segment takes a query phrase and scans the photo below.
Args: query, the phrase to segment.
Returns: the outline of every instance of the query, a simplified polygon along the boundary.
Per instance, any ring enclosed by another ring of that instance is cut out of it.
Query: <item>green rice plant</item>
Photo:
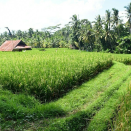
[[[49,101],[55,98],[58,98],[69,90],[73,88],[73,86],[78,85],[86,80],[90,79],[104,69],[110,67],[112,64],[112,59],[111,55],[107,54],[99,53],[90,53],[77,51],[73,51],[66,49],[57,49],[59,50],[54,49],[50,49],[43,52],[41,52],[38,50],[24,52],[18,53],[20,52],[9,52],[11,53],[0,52],[0,61],[1,59],[0,68],[0,82],[4,88],[8,89],[15,93],[23,92],[21,93],[32,95],[41,100],[44,102]]]
[[[0,107],[4,106],[2,105],[6,105],[6,107],[1,109],[0,113],[1,112],[3,115],[5,120],[8,121],[12,120],[15,121],[17,120],[17,125],[19,125],[18,121],[21,120],[22,122],[29,121],[27,122],[34,121],[39,121],[39,119],[44,119],[45,126],[52,122],[54,122],[54,118],[57,117],[66,117],[70,115],[78,112],[86,108],[89,104],[93,102],[99,97],[101,97],[97,94],[101,94],[98,92],[103,92],[111,86],[109,83],[116,82],[118,78],[119,75],[123,74],[124,71],[125,73],[124,65],[122,64],[117,63],[112,66],[109,70],[107,70],[100,74],[96,77],[89,81],[83,84],[78,88],[74,90],[71,91],[62,98],[54,102],[52,102],[45,104],[40,104],[39,101],[31,97],[21,94],[12,94],[10,91],[0,90]],[[12,117],[11,113],[13,109],[14,112]],[[2,123],[2,127],[5,128],[5,127]],[[16,104],[18,108],[15,108]],[[1,122],[5,124],[5,121]],[[14,111],[14,107],[16,110]],[[112,77],[109,76],[112,75]],[[120,72],[118,71],[121,70]],[[97,89],[96,87],[97,84]],[[4,97],[4,102],[3,100]]]
[[[99,126],[96,120],[96,124],[92,125],[90,125],[89,123],[93,121],[93,117],[98,113],[99,113],[99,109],[105,116],[104,112],[102,112],[105,108],[107,109],[108,109],[106,113],[107,113],[106,116],[107,116],[110,109],[109,106],[113,108],[114,107],[116,107],[115,110],[117,107],[119,105],[116,105],[118,101],[117,100],[115,104],[113,101],[115,98],[115,101],[118,97],[119,96],[121,95],[122,91],[124,91],[123,87],[128,83],[129,79],[127,80],[128,77],[131,76],[131,72],[130,68],[126,68],[128,69],[126,73],[122,76],[121,77],[118,81],[110,86],[106,91],[101,94],[99,98],[94,101],[94,102],[89,105],[88,105],[86,109],[68,117],[67,118],[59,119],[55,122],[51,124],[45,128],[44,129],[44,130],[51,131],[68,131],[70,130],[79,131],[83,130],[87,125],[87,131],[88,129],[88,125],[89,125],[89,129],[94,130],[101,129],[105,130],[103,129],[106,127],[102,128],[101,124],[99,128]],[[111,112],[109,115],[109,119],[113,117],[113,112]],[[102,121],[101,123],[106,125],[107,128],[108,126],[108,124],[103,122],[104,120],[105,119],[100,120]],[[110,119],[108,120],[105,122],[111,122],[110,121]],[[110,105],[111,103],[113,105]],[[117,92],[118,89],[118,94]],[[91,128],[92,127],[93,125],[93,128]],[[120,91],[119,89],[120,87]],[[108,104],[109,102],[110,104]],[[107,105],[107,108],[106,107]],[[112,108],[111,110],[112,111]]]
[[[73,90],[68,93],[63,97],[54,102],[55,104],[60,105],[64,110],[70,114],[71,112],[71,114],[77,111],[79,111],[85,109],[89,104],[93,102],[104,92],[113,85],[120,79],[119,76],[123,77],[123,74],[127,74],[130,69],[127,65],[127,68],[124,64],[116,62],[115,62],[111,68],[107,70],[103,70],[105,71],[97,75],[98,76],[82,84],[80,87]]]
[[[119,104],[119,108],[117,109],[117,113],[114,119],[113,120],[112,126],[110,130],[119,131],[130,131],[131,129],[131,85],[128,86],[130,87],[128,87],[126,92],[122,95],[123,96],[118,99],[122,102]]]
[[[127,83],[126,79],[130,76],[131,72],[129,66],[115,62],[116,65],[120,65],[117,68],[115,78],[113,75],[114,72],[110,72],[108,76],[106,75],[104,79],[98,79],[98,82],[93,83],[93,79],[87,84],[77,87],[83,82],[90,79],[109,67],[116,68],[115,66],[112,66],[112,60],[119,61],[126,64],[130,64],[131,60],[129,55],[120,55],[101,53],[92,53],[73,50],[61,49],[48,49],[44,52],[34,49],[36,50],[24,52],[0,52],[0,61],[1,59],[0,68],[0,83],[2,86],[0,92],[0,126],[2,130],[9,127],[10,129],[17,124],[18,125],[24,124],[26,122],[31,123],[33,122],[37,124],[36,120],[37,121],[43,121],[43,126],[41,122],[41,127],[35,129],[46,130],[77,130],[90,129],[91,124],[99,112],[103,112],[103,116],[107,116],[107,121],[102,123],[106,129],[111,126],[110,123],[115,114],[109,113],[108,117],[106,114],[110,111],[114,111],[118,105],[112,100],[119,96],[119,89],[123,82]],[[62,96],[65,96],[53,102],[46,102]],[[48,103],[42,104],[40,100]],[[125,90],[125,88],[121,88],[121,92]],[[119,75],[121,79],[116,79]],[[69,91],[74,88],[76,90]],[[27,128],[31,127],[27,124]],[[93,124],[94,130],[95,128],[95,124]],[[105,129],[101,127],[98,129]],[[19,131],[20,129],[18,126],[17,128]],[[11,90],[9,91],[3,89],[5,89]],[[108,104],[112,102],[112,105]],[[22,129],[24,130],[23,125]]]
[[[113,54],[112,56],[114,61],[117,61],[123,63],[127,65],[131,65],[131,58],[129,54]]]
[[[104,107],[107,102],[111,99],[113,95],[119,88],[122,84],[129,76],[131,72],[130,71],[130,66],[127,66],[121,63],[115,62],[113,66],[110,69],[106,70],[89,81],[81,85],[80,87],[73,90],[68,93],[63,97],[59,99],[56,101],[44,104],[42,104],[37,100],[33,97],[27,96],[23,94],[13,94],[9,91],[4,90],[0,89],[0,108],[3,110],[0,110],[0,113],[3,114],[1,118],[2,119],[1,126],[3,130],[6,129],[10,124],[10,129],[18,130],[22,129],[22,130],[26,129],[33,130],[83,130],[83,128],[89,124],[95,114]],[[1,108],[3,105],[6,105],[5,108]],[[28,124],[23,124],[26,122]],[[12,113],[13,110],[13,115]]]

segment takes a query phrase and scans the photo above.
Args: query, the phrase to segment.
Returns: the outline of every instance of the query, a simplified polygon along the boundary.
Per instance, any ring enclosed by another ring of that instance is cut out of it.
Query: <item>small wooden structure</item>
[[[18,51],[27,50],[31,50],[31,46],[27,46],[22,40],[12,40],[8,41],[5,41],[0,47],[0,51]]]

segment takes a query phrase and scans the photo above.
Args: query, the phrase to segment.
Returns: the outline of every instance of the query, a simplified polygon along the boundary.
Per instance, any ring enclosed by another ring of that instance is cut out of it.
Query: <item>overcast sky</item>
[[[50,26],[54,26],[58,24],[66,25],[71,19],[69,19],[75,14],[79,15],[80,20],[81,19],[87,19],[92,22],[99,13],[102,16],[106,15],[105,14],[105,10],[115,8],[119,10],[121,16],[123,12],[124,14],[124,6],[127,6],[131,1],[129,0],[0,0],[0,33],[7,30],[3,27],[9,27],[10,30],[23,30],[21,31],[27,30],[30,28],[42,30],[40,29],[46,27]]]

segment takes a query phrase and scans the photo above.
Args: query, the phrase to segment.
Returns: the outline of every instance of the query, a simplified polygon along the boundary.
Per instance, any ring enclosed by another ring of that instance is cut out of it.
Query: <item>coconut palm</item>
[[[119,18],[119,10],[118,10],[114,8],[112,8],[113,12],[113,20],[112,21],[114,26],[115,23],[115,26],[118,26]]]
[[[120,29],[118,25],[121,24],[121,21],[119,17],[119,10],[118,10],[114,8],[112,8],[113,12],[112,18],[113,28],[116,34],[116,38],[119,38],[120,36],[120,30],[118,29]]]
[[[80,36],[79,32],[80,26],[80,21],[77,16],[78,15],[74,15],[70,18],[73,20],[68,23],[71,24],[71,28],[72,32],[71,34],[72,46],[74,46],[76,49],[77,47],[75,43],[79,43],[78,44],[81,50],[81,44],[82,44],[80,40],[79,42],[79,34]]]
[[[102,38],[104,37],[103,34],[103,27],[102,29],[103,22],[100,15],[99,15],[94,19],[97,20],[93,22],[94,24],[93,28],[94,30],[95,41],[94,45],[95,43],[95,48],[97,51],[101,51],[102,49]]]
[[[92,27],[91,22],[86,19],[82,19],[80,22],[80,26],[79,35],[80,33],[79,38],[79,42],[82,42],[82,45],[84,49],[88,49],[89,51],[93,51],[93,42],[94,44],[93,39],[94,41],[92,34]]]
[[[126,8],[127,16],[129,24],[129,31],[131,35],[131,3],[128,4],[130,5],[123,7]]]

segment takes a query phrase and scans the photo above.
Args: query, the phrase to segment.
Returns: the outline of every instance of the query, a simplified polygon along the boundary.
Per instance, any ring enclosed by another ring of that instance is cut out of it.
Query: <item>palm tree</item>
[[[100,15],[99,15],[94,19],[97,20],[93,22],[94,24],[95,40],[95,46],[97,50],[97,51],[101,51],[102,49],[102,45],[103,31],[103,27],[102,29],[103,22]]]
[[[74,15],[71,17],[72,21],[68,22],[71,24],[72,34],[71,38],[72,40],[72,46],[75,46],[76,49],[77,47],[75,43],[78,43],[81,50],[81,42],[79,40],[79,33],[80,25],[80,21],[77,16],[78,15]]]
[[[112,8],[113,12],[113,26],[115,23],[115,26],[118,26],[119,18],[119,10],[118,10],[114,8]]]
[[[82,19],[80,22],[80,26],[79,35],[80,33],[79,38],[79,42],[82,42],[82,47],[83,45],[84,49],[88,49],[90,51],[94,50],[93,49],[93,42],[94,44],[93,40],[94,40],[92,36],[92,27],[91,22],[86,19]]]
[[[111,18],[111,12],[108,10],[106,10],[106,23],[107,21],[109,32],[110,30]]]
[[[118,30],[116,31],[119,37],[120,37],[119,28],[118,29],[119,16],[119,11],[117,9],[113,8],[112,7],[113,12],[113,16],[112,23],[113,21],[114,30]]]
[[[112,46],[113,43],[111,41],[113,37],[112,36],[113,31],[112,33],[111,29],[111,21],[112,23],[111,16],[111,12],[108,10],[106,10],[106,16],[104,24],[105,25],[104,29],[105,28],[104,32],[105,40],[106,48],[111,50],[112,53],[113,49],[113,44]]]
[[[123,7],[126,8],[127,16],[129,24],[129,31],[131,35],[131,3],[128,4],[130,5]]]

